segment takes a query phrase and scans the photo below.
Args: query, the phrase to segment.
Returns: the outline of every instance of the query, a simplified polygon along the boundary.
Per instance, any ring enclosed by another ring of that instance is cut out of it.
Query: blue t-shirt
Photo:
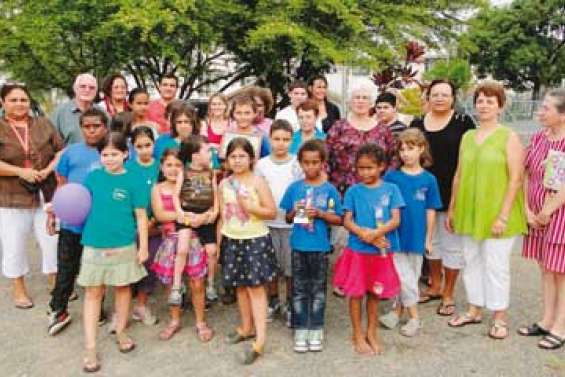
[[[327,182],[317,186],[307,185],[304,180],[300,180],[291,184],[287,189],[280,203],[280,208],[286,211],[287,213],[293,210],[297,202],[306,198],[306,192],[309,188],[313,190],[312,198],[315,207],[325,212],[333,210],[338,216],[342,216],[341,198],[337,190],[334,186]],[[304,252],[326,252],[330,251],[331,247],[329,239],[329,226],[323,219],[315,218],[312,229],[301,224],[294,224],[291,232],[290,243],[293,250]]]
[[[425,240],[427,228],[426,213],[428,209],[438,209],[442,208],[442,204],[436,179],[432,174],[425,170],[417,175],[411,175],[399,170],[393,170],[388,172],[384,177],[385,181],[393,183],[397,185],[406,204],[401,210],[401,221],[399,229],[400,245],[400,251],[420,254],[424,254],[425,250]]]
[[[179,143],[172,137],[168,134],[164,134],[159,136],[155,142],[153,155],[155,159],[159,162],[165,150],[170,149],[179,149]]]
[[[101,167],[100,160],[100,155],[96,148],[89,146],[83,141],[67,146],[63,152],[56,167],[56,173],[65,178],[68,183],[76,183],[83,184],[90,172]],[[82,226],[78,226],[67,224],[61,221],[61,228],[72,232],[78,234],[82,232]]]
[[[139,163],[138,158],[133,160],[129,160],[125,165],[125,169],[139,176],[144,185],[143,186],[147,192],[147,196],[150,197],[153,185],[157,183],[158,178],[160,170],[160,165],[155,158],[150,165],[143,165]],[[148,217],[151,217],[152,214],[151,209],[151,204],[149,200],[147,210]]]
[[[289,148],[289,153],[294,154],[298,154],[298,152],[303,143],[302,138],[302,133],[299,129],[297,132],[294,132],[291,144]],[[325,140],[326,136],[325,133],[317,128],[315,128],[313,139],[318,140]]]
[[[269,138],[265,135],[263,135],[262,138],[260,149],[260,154],[259,158],[262,158],[267,156],[270,155],[271,151],[270,142]]]
[[[92,208],[87,218],[82,235],[82,245],[100,248],[111,248],[127,246],[135,242],[137,234],[136,227],[135,209],[146,209],[149,201],[146,190],[139,189],[144,183],[138,175],[129,171],[122,174],[112,174],[103,169],[97,169],[90,173],[85,181],[85,185],[92,195]]]
[[[377,229],[377,218],[384,223],[388,222],[392,216],[391,210],[403,207],[405,204],[399,189],[396,185],[382,181],[378,187],[368,187],[361,183],[353,185],[346,191],[344,201],[344,211],[352,212],[353,216],[353,221],[359,226],[372,229]],[[359,237],[352,233],[349,234],[348,247],[355,252],[366,253],[375,253],[380,252],[376,246],[363,242]],[[399,251],[399,238],[397,229],[386,234],[386,236],[390,244],[390,251]]]

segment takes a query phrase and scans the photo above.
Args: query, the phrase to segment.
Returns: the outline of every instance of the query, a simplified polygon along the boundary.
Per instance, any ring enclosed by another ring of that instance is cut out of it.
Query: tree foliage
[[[139,86],[152,86],[165,72],[175,72],[181,79],[181,95],[184,99],[213,83],[221,82],[224,89],[244,78],[253,77],[280,95],[289,81],[296,78],[306,79],[315,73],[327,72],[334,64],[345,64],[376,69],[397,59],[404,51],[403,47],[408,40],[417,39],[433,45],[453,38],[452,27],[458,23],[457,12],[482,4],[483,0],[423,1],[403,0],[100,0],[5,0],[0,3],[0,60],[10,77],[29,83],[36,90],[55,88],[68,89],[74,76],[79,72],[90,71],[99,79],[115,71],[121,71],[131,75]]]
[[[492,74],[495,79],[503,80],[517,90],[532,89],[534,98],[537,98],[542,87],[557,84],[565,77],[565,2],[561,0],[515,0],[511,5],[500,8],[492,8],[481,11],[472,22],[468,33],[463,36],[461,42],[462,52],[469,55],[472,63],[477,65],[479,75]]]
[[[437,79],[446,79],[451,81],[457,89],[466,90],[469,86],[472,79],[472,72],[470,64],[466,60],[460,59],[453,59],[451,60],[440,60],[434,63],[423,75],[424,79],[431,81]]]

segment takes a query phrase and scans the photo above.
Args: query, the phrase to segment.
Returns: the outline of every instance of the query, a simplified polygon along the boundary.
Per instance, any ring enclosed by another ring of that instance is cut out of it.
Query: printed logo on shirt
[[[414,194],[414,200],[419,201],[424,201],[426,200],[426,196],[428,189],[427,187],[420,187]]]
[[[128,194],[127,190],[122,189],[118,188],[116,188],[113,190],[112,197],[113,199],[117,201],[123,201],[127,200],[128,196]]]
[[[383,194],[380,200],[380,206],[386,208],[390,206],[390,198],[391,194],[390,193],[386,193],[384,194]]]
[[[317,195],[314,201],[315,205],[316,208],[320,209],[325,210],[327,205],[328,205],[328,195],[326,194],[320,194],[318,195]]]

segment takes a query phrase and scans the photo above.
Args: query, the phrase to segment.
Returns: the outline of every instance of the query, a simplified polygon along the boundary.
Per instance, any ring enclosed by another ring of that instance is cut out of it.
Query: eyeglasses
[[[83,89],[96,90],[96,86],[93,85],[81,84],[77,87],[79,87],[79,89]]]

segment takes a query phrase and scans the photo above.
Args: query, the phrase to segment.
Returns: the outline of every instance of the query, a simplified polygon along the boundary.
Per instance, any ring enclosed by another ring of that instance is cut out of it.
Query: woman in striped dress
[[[543,316],[540,321],[519,329],[518,334],[526,336],[544,336],[537,345],[544,349],[556,349],[565,345],[565,147],[565,89],[557,89],[547,94],[538,112],[539,120],[544,129],[534,135],[527,152],[526,163],[526,182],[525,189],[527,201],[527,214],[530,234],[524,238],[523,257],[534,259],[540,264],[543,280]]]

